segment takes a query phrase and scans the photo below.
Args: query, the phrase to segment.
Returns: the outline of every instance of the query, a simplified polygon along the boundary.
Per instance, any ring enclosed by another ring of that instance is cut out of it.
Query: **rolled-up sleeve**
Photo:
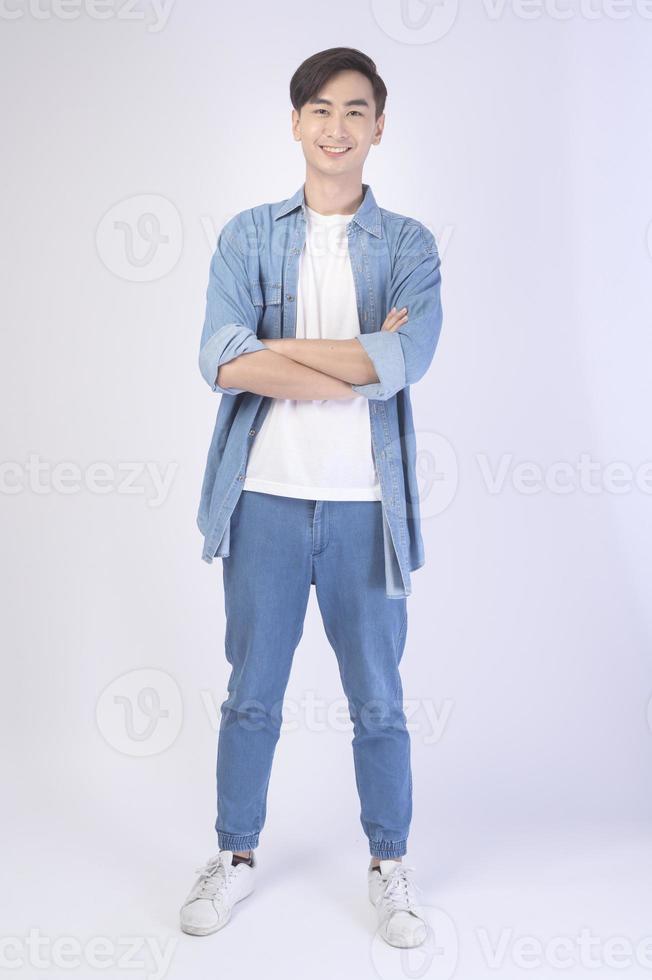
[[[244,389],[222,387],[216,383],[219,367],[244,353],[269,349],[256,336],[258,315],[251,296],[251,290],[244,256],[239,241],[236,219],[232,218],[222,230],[218,238],[216,249],[211,261],[206,299],[206,309],[200,344],[199,367],[202,375],[213,391],[231,395],[241,394]]]
[[[408,307],[408,322],[393,332],[380,330],[356,335],[374,366],[379,381],[361,385],[352,385],[352,389],[370,399],[388,400],[404,387],[416,383],[425,374],[432,361],[442,327],[441,282],[440,260],[434,236],[420,222],[414,222],[404,239],[395,260],[391,278],[387,310],[383,312],[383,321],[393,306],[398,310]]]

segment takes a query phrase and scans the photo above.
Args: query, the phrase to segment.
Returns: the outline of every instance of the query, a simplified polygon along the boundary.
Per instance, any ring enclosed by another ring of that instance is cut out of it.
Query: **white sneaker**
[[[215,932],[227,924],[230,919],[233,906],[254,891],[257,861],[252,849],[252,865],[242,862],[232,866],[233,850],[220,850],[204,867],[196,869],[200,874],[180,911],[180,922],[182,931],[192,935],[208,935]]]
[[[412,947],[420,945],[426,938],[428,930],[427,921],[418,902],[416,887],[409,874],[414,868],[392,859],[380,860],[380,873],[372,868],[371,861],[368,871],[369,898],[377,910],[380,935],[391,945],[399,947]]]

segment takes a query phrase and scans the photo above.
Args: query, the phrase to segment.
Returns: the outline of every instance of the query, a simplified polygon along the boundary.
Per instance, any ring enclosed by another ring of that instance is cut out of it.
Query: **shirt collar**
[[[363,200],[356,212],[352,215],[352,219],[365,230],[378,238],[382,238],[382,228],[380,211],[376,202],[370,185],[362,183],[364,194]],[[274,220],[284,216],[300,207],[305,218],[305,181],[298,190],[288,199],[279,206],[273,214]]]

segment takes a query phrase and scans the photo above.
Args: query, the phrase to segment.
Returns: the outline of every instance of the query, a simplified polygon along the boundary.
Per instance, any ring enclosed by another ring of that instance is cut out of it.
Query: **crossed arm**
[[[345,340],[286,338],[262,339],[257,336],[259,309],[254,304],[237,220],[232,218],[220,235],[211,264],[204,324],[200,343],[199,368],[210,389],[234,396],[245,391],[276,398],[302,400],[350,399],[359,394],[369,399],[388,400],[403,388],[418,381],[428,369],[438,342],[442,321],[440,260],[433,235],[421,224],[413,222],[406,226],[394,260],[387,301],[395,303],[380,330],[370,331]]]
[[[277,398],[298,400],[349,399],[358,396],[352,385],[378,384],[379,380],[370,357],[357,338],[343,340],[282,338],[262,340],[267,351],[258,350],[236,358],[220,366],[216,381],[219,387],[231,387]],[[383,325],[382,330],[395,330],[408,321],[408,312],[391,310]]]

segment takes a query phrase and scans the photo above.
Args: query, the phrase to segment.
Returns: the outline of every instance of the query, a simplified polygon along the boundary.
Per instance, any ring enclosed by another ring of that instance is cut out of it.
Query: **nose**
[[[329,126],[325,127],[325,133],[328,138],[345,141],[347,138],[347,133],[346,128],[342,120],[340,120],[335,117],[329,121]]]

